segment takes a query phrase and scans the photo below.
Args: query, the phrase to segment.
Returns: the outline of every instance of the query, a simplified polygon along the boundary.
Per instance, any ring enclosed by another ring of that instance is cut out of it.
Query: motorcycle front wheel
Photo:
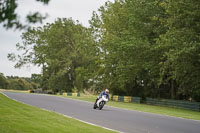
[[[101,110],[103,108],[104,104],[104,102],[100,102],[99,105],[99,110]]]

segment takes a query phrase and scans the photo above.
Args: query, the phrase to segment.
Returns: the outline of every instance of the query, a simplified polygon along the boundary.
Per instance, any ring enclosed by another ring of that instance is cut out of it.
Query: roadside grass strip
[[[36,107],[31,106],[12,100],[5,96],[0,93],[0,133],[95,133],[110,133],[114,131],[107,130],[103,128],[95,126],[90,125],[71,118],[68,118],[62,115],[52,112],[46,111]]]
[[[3,91],[8,92],[15,92],[28,93],[28,90],[10,90],[4,89],[0,89],[1,92],[5,92]]]
[[[170,107],[165,107],[153,105],[142,104],[132,103],[118,102],[114,101],[110,101],[106,104],[109,106],[120,108],[131,110],[139,111],[144,112],[152,113],[156,114],[169,116],[182,118],[196,120],[200,120],[200,112],[183,109]],[[81,94],[81,97],[67,96],[63,96],[66,97],[67,97],[75,99],[82,100],[90,102],[94,102],[97,96],[91,95],[85,95]]]

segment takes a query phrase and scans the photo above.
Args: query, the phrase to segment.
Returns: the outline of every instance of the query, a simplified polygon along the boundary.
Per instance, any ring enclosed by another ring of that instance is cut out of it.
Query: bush
[[[8,89],[23,90],[32,90],[33,88],[33,86],[25,80],[23,79],[11,79],[9,80]]]
[[[8,84],[7,80],[1,72],[0,75],[0,88],[5,89],[7,89]]]

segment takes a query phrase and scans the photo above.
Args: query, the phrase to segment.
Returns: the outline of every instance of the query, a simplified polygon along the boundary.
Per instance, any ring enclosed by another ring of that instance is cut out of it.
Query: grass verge
[[[28,90],[10,90],[4,89],[0,89],[0,91],[5,92],[5,91],[10,92],[17,92],[28,93]]]
[[[0,133],[87,133],[99,133],[110,133],[113,131],[108,130],[95,126],[94,126],[80,122],[80,121],[65,117],[56,113],[42,110],[36,107],[34,107],[20,103],[8,98],[0,93]]]
[[[110,106],[121,108],[132,110],[140,111],[145,112],[153,113],[157,114],[166,115],[170,116],[183,118],[195,120],[200,120],[200,112],[188,110],[178,108],[166,107],[157,106],[151,105],[141,104],[131,103],[117,102],[113,101],[109,101],[107,105]],[[81,97],[69,96],[65,96],[63,97],[67,97],[75,99],[82,100],[90,102],[94,102],[97,96],[91,95],[86,95],[82,94]]]

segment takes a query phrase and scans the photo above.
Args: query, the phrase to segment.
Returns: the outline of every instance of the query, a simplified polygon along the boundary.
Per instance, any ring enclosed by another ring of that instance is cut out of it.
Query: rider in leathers
[[[106,97],[109,101],[109,90],[107,89],[104,90],[106,91],[102,91],[97,98],[95,102],[95,105],[99,99],[102,98],[103,95],[106,95]]]

